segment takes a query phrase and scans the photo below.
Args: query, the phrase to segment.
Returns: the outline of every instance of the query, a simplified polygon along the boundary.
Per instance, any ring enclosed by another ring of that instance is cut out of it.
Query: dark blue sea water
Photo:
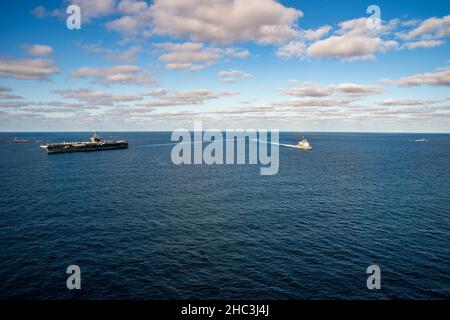
[[[82,140],[89,137],[89,133],[54,133],[0,134],[0,298],[67,299],[169,299],[174,298],[251,299],[409,299],[450,298],[450,135],[425,135],[432,142],[420,143],[410,141],[425,136],[420,134],[377,134],[313,133],[307,134],[314,148],[311,153],[280,146],[280,170],[276,176],[261,176],[257,165],[172,165],[171,156],[170,133],[123,133],[102,133],[104,139],[125,138],[131,143],[129,149],[86,153],[48,155],[35,143],[10,144],[7,139],[16,135],[44,142]],[[82,290],[69,291],[66,287],[66,267],[72,264],[80,265],[82,275]],[[381,290],[371,291],[366,288],[366,268],[373,263],[381,267]],[[280,143],[295,144],[303,134],[282,133]]]

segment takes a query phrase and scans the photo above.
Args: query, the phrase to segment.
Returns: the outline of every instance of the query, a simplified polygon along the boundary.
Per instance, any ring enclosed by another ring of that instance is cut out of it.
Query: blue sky
[[[194,119],[203,121],[205,127],[225,129],[230,128],[265,128],[292,131],[373,131],[396,132],[450,132],[450,60],[448,39],[450,35],[450,13],[448,1],[324,1],[226,0],[176,0],[154,1],[108,0],[34,1],[6,2],[1,3],[0,62],[0,131],[131,130],[170,130],[178,128],[191,128]],[[81,30],[68,30],[66,8],[71,4],[77,4],[81,11]],[[368,28],[368,5],[378,5],[381,15],[380,28]]]

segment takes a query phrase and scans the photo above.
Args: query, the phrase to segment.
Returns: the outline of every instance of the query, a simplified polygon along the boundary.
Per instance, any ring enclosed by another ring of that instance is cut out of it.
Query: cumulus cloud
[[[241,51],[235,48],[225,48],[227,49],[212,47],[205,47],[202,43],[188,42],[183,43],[165,43],[155,44],[155,47],[162,49],[163,53],[158,58],[165,63],[166,68],[174,70],[198,71],[216,63],[225,56],[244,58],[249,54],[247,50]]]
[[[339,83],[341,84],[330,85],[330,88],[336,92],[353,95],[362,95],[379,94],[383,92],[384,92],[384,88],[380,86],[368,85],[359,84],[351,83]]]
[[[317,40],[318,40],[322,38],[329,33],[332,29],[332,27],[328,25],[324,25],[326,26],[319,27],[318,29],[312,30],[313,29],[305,30],[304,33],[304,37],[308,40],[312,40],[310,41]]]
[[[230,83],[236,82],[237,80],[238,79],[242,79],[249,78],[253,77],[253,75],[249,73],[239,70],[225,70],[218,73],[218,77],[219,77],[221,82]]]
[[[400,78],[398,81],[393,81],[394,84],[401,87],[412,87],[421,85],[440,86],[450,86],[450,68],[445,68],[445,69],[434,71],[436,72],[422,73],[413,75]]]
[[[29,12],[33,15],[33,16],[39,19],[43,19],[50,16],[56,17],[60,15],[60,11],[59,9],[49,10],[43,6],[38,6]]]
[[[106,55],[105,58],[109,60],[115,61],[126,62],[132,63],[137,61],[137,56],[140,52],[142,47],[135,45],[123,51],[113,51]]]
[[[101,43],[88,44],[82,43],[75,44],[81,49],[86,52],[92,53],[103,54],[104,58],[108,60],[115,61],[130,63],[136,63],[138,54],[141,52],[142,48],[138,45],[134,45],[124,50],[115,50],[104,47]]]
[[[432,100],[412,99],[387,99],[380,103],[380,105],[387,106],[420,106],[425,105],[438,103],[440,101]]]
[[[281,102],[274,103],[274,105],[278,106],[301,107],[329,107],[349,105],[350,104],[357,101],[359,99],[348,97],[336,97],[316,98],[309,97],[307,98],[297,98]]]
[[[317,41],[310,45],[307,50],[307,54],[314,57],[337,58],[349,61],[358,60],[365,60],[374,59],[376,52],[383,52],[398,48],[399,45],[397,41],[383,39],[382,36],[388,33],[396,27],[399,22],[395,19],[383,24],[379,30],[372,30],[367,27],[367,18],[357,18],[339,23],[339,28],[334,35],[322,40]]]
[[[13,78],[23,80],[37,80],[46,79],[50,76],[59,72],[60,70],[56,65],[54,61],[49,59],[19,59],[0,57],[0,76]]]
[[[395,48],[399,45],[394,41],[384,41],[379,38],[370,38],[362,36],[353,36],[343,35],[341,36],[333,36],[315,43],[309,47],[307,51],[308,55],[315,57],[338,58],[346,60],[368,60],[374,58],[374,53],[378,51],[385,51],[391,48]]]
[[[292,87],[288,88],[280,88],[275,90],[278,92],[286,95],[295,96],[319,97],[323,97],[328,96],[332,93],[329,87],[322,87],[309,82],[306,82],[302,84],[298,83]]]
[[[84,88],[79,89],[60,89],[52,91],[54,93],[66,99],[72,99],[91,106],[112,106],[118,103],[137,101],[142,99],[142,97],[138,95],[124,95],[116,94]]]
[[[229,96],[236,94],[235,92],[226,91],[218,92],[213,92],[209,90],[205,89],[197,89],[188,91],[180,92],[175,91],[171,92],[165,92],[156,98],[155,99],[145,100],[140,104],[141,106],[160,107],[166,106],[189,105],[200,105],[207,101],[207,100],[211,100]]]
[[[165,89],[161,88],[157,88],[157,89],[152,90],[141,93],[141,96],[155,96],[153,97],[163,96],[167,94],[167,91]]]
[[[39,44],[35,44],[30,46],[28,45],[24,45],[25,52],[29,55],[43,57],[49,56],[53,53],[53,49],[50,46],[46,45]]]
[[[297,83],[293,86],[289,88],[280,88],[275,91],[287,95],[299,97],[325,97],[340,94],[340,95],[355,96],[362,96],[374,94],[379,94],[384,91],[383,87],[379,86],[367,85],[352,83],[347,83],[333,84],[325,86],[321,86],[308,82],[303,83]]]
[[[402,39],[406,40],[410,40],[414,38],[433,39],[443,38],[450,35],[450,14],[441,18],[433,17],[423,21],[415,28],[405,33],[398,33],[397,36]]]
[[[302,83],[295,81],[291,81],[294,85],[288,88],[282,88],[276,89],[277,92],[294,97],[293,99],[274,103],[278,107],[282,106],[287,107],[325,107],[328,109],[331,107],[354,106],[353,103],[361,101],[362,98],[369,95],[379,94],[385,91],[382,86],[377,86],[352,83],[345,83],[333,84],[322,86],[308,82]]]
[[[407,42],[402,45],[402,48],[408,49],[425,48],[430,48],[439,46],[445,44],[445,41],[439,40],[422,40],[418,41],[412,42]]]
[[[261,113],[263,114],[270,111],[275,111],[275,106],[270,104],[256,104],[258,105],[254,105],[248,106],[222,110],[211,112],[215,114],[228,115],[235,115],[250,114],[254,114]]]
[[[24,107],[29,105],[29,103],[28,102],[20,101],[8,101],[4,102],[0,102],[0,109],[3,108],[19,108]]]
[[[142,2],[120,1],[119,8],[125,15],[107,24],[108,28],[126,35],[141,35],[148,36],[153,34],[180,37],[186,37],[195,42],[210,41],[216,43],[226,44],[244,41],[248,41],[266,44],[282,43],[294,37],[298,32],[296,26],[297,20],[304,15],[300,10],[286,7],[274,0],[234,0],[230,1],[220,0],[216,1],[204,0],[173,0],[169,1],[155,0],[151,6],[145,6]]]
[[[143,32],[143,30],[146,24],[141,23],[140,20],[135,17],[126,15],[128,16],[123,16],[106,24],[106,27],[111,30],[122,33],[123,34],[128,36],[131,35],[137,35],[141,32]]]
[[[138,84],[153,85],[157,84],[150,73],[144,72],[138,67],[134,65],[118,65],[116,66],[100,68],[94,68],[84,67],[71,72],[71,76],[75,77],[84,78],[92,78],[97,81],[104,84]]]
[[[78,43],[78,47],[87,52],[104,54],[104,58],[108,60],[132,63],[137,61],[137,56],[141,51],[141,47],[137,45],[129,47],[128,49],[122,51],[118,50],[114,50],[103,47],[99,44],[86,44]]]
[[[142,12],[148,9],[148,5],[146,1],[126,0],[122,0],[118,5],[118,9],[121,13],[130,14],[135,14],[141,12]]]
[[[303,56],[304,56],[306,50],[306,46],[304,42],[302,41],[291,41],[286,44],[278,48],[276,55],[285,58],[299,58]]]
[[[11,93],[12,91],[12,89],[8,87],[2,86],[0,86],[0,99],[22,99],[22,97],[18,95]]]
[[[376,30],[369,29],[367,25],[367,17],[345,20],[337,24],[337,28],[333,31],[333,27],[329,25],[325,25],[314,30],[300,30],[295,38],[287,43],[279,47],[276,53],[278,56],[286,58],[300,58],[302,59],[306,57],[335,58],[347,61],[364,60],[374,59],[376,53],[392,50],[399,48],[399,42],[389,39],[388,35],[399,25],[399,20],[395,19],[382,23],[381,27]]]
[[[250,53],[249,51],[245,49],[242,49],[230,47],[228,48],[222,49],[223,54],[226,56],[237,58],[245,58],[249,57]]]
[[[436,38],[442,38],[450,35],[450,15],[443,18],[431,18],[423,22],[416,28],[408,33],[394,32],[398,29],[416,25],[418,21],[402,21],[398,19],[392,19],[381,23],[380,29],[370,29],[367,25],[367,18],[363,17],[339,22],[335,30],[330,26],[326,25],[314,30],[300,30],[297,34],[295,38],[279,47],[276,53],[278,56],[286,58],[297,58],[304,59],[305,57],[334,58],[346,61],[369,60],[375,59],[377,53],[384,53],[393,50],[404,49],[431,48],[445,44],[444,40],[436,40]],[[403,40],[410,40],[402,44],[395,40],[395,36]],[[410,41],[418,36],[422,39],[415,41]]]
[[[35,8],[30,13],[37,18],[42,19],[48,17],[64,17],[66,14],[66,8],[71,4],[77,5],[80,7],[82,15],[82,23],[86,23],[96,18],[106,17],[107,16],[116,13],[116,0],[65,0],[63,4],[62,8],[52,9],[48,9],[43,6],[39,6]]]

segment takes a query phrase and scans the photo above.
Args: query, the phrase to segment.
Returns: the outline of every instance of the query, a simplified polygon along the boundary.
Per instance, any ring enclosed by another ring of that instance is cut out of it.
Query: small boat
[[[306,150],[312,150],[312,149],[311,145],[310,145],[308,140],[304,137],[303,138],[300,142],[299,140],[298,144],[294,147],[301,149]]]
[[[416,142],[428,142],[431,141],[425,138],[420,138],[422,139],[413,140]]]

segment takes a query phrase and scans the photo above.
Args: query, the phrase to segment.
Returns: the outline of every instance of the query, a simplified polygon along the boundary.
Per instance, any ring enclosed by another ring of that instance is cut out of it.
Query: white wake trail
[[[209,143],[213,141],[188,141],[190,142],[176,142],[160,144],[152,144],[140,145],[136,146],[137,148],[144,147],[152,147],[167,146],[181,144],[186,144],[205,143]],[[244,139],[218,139],[216,140],[212,140],[215,141],[219,142],[232,141],[240,141]]]
[[[294,145],[288,144],[283,144],[275,142],[272,142],[264,140],[252,139],[252,141],[257,141],[255,142],[261,141],[266,143],[273,144],[281,146],[293,148],[298,148]]]

